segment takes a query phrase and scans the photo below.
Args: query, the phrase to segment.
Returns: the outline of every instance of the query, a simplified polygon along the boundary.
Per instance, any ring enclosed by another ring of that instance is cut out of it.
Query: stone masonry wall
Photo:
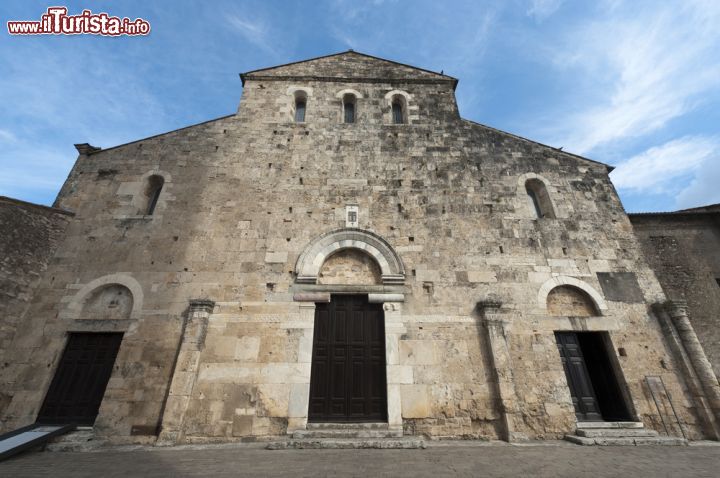
[[[720,213],[690,214],[670,214],[652,215],[631,215],[631,220],[648,262],[653,269],[667,295],[671,299],[687,300],[689,317],[717,376],[720,376],[720,282]]]
[[[5,354],[14,338],[17,325],[34,296],[35,288],[41,275],[51,260],[68,224],[72,215],[63,211],[20,201],[4,197],[0,197],[0,282],[0,370],[15,358]],[[5,390],[0,390],[0,415],[4,412],[11,399],[11,395]]]
[[[96,424],[96,432],[117,442],[151,442],[164,414],[180,421],[184,441],[219,441],[267,439],[302,424],[312,348],[312,305],[292,300],[295,294],[313,289],[296,283],[295,263],[302,252],[320,234],[345,227],[345,205],[359,205],[359,227],[383,237],[401,257],[406,273],[405,286],[379,286],[378,291],[404,293],[404,302],[385,303],[385,318],[396,341],[388,353],[389,403],[398,403],[406,432],[436,436],[497,438],[503,434],[501,396],[511,375],[514,389],[514,429],[519,436],[557,438],[574,429],[575,419],[553,332],[557,330],[607,330],[614,348],[628,351],[617,359],[635,416],[659,429],[661,414],[645,384],[646,375],[662,377],[682,423],[692,437],[699,437],[694,415],[649,306],[665,296],[643,257],[604,165],[458,118],[452,79],[378,65],[374,81],[338,79],[368,76],[367,61],[349,54],[323,59],[323,75],[338,77],[333,81],[312,80],[295,65],[284,79],[282,70],[247,76],[238,114],[80,157],[58,198],[58,205],[78,213],[44,279],[25,326],[9,349],[18,358],[0,377],[14,398],[2,418],[8,427],[33,421],[64,345],[64,333],[73,330],[118,330],[126,333]],[[580,281],[601,298],[602,317],[549,317],[544,300],[549,287],[569,279]],[[128,321],[90,320],[76,312],[91,288],[104,283],[120,283],[133,292],[133,313]],[[175,364],[189,299],[211,299],[216,303],[197,353]],[[489,298],[502,302],[510,369],[493,370],[491,347],[476,303]],[[597,272],[630,272],[642,293],[633,299],[605,300]],[[530,177],[545,182],[557,218],[535,219],[523,184]],[[166,181],[154,216],[138,216],[138,203],[148,176],[160,173]],[[409,124],[391,125],[389,95],[398,90],[406,94]],[[340,92],[357,91],[357,123],[342,124]],[[292,122],[293,93],[300,88],[307,93],[306,122]],[[177,393],[187,398],[177,410],[164,411],[166,396]],[[174,369],[188,379],[169,390]]]

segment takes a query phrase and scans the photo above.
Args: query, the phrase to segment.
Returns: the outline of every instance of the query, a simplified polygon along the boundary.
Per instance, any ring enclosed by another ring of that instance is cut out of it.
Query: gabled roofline
[[[486,128],[501,134],[507,135],[520,140],[525,141],[554,150],[565,155],[571,156],[579,159],[603,166],[608,169],[608,173],[614,171],[615,167],[602,162],[590,159],[577,154],[572,153],[565,151],[560,148],[555,147],[536,141],[511,133],[470,120],[461,118],[463,121]]]
[[[693,208],[685,209],[674,211],[644,212],[628,213],[628,216],[637,218],[648,217],[655,217],[670,216],[674,217],[691,216],[695,215],[698,216],[707,216],[720,215],[720,210],[708,210],[708,208],[716,207],[720,207],[720,203],[713,204],[710,204]]]
[[[0,196],[0,202],[6,202],[14,204],[20,206],[43,210],[41,211],[48,212],[65,215],[72,217],[76,215],[73,212],[59,208],[30,202],[15,198],[4,196]]]
[[[445,74],[403,63],[375,56],[349,49],[345,51],[292,62],[258,69],[240,73],[242,84],[244,87],[246,79],[249,75],[265,71],[297,64],[304,63],[321,59],[329,58],[346,54],[351,53],[373,59],[378,60],[428,73],[443,77],[448,81],[453,82],[453,89],[455,89],[458,83],[458,79]]]
[[[88,156],[95,155],[133,144],[152,139],[169,134],[195,127],[236,116],[237,113],[230,114],[182,127],[172,130],[160,133],[139,139],[120,144],[104,149],[98,148],[94,151],[87,153]]]

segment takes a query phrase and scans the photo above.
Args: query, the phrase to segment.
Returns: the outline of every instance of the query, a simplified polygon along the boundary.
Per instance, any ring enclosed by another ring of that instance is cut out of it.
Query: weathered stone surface
[[[630,217],[634,230],[640,241],[644,255],[660,282],[669,299],[687,300],[688,306],[688,315],[717,376],[720,376],[720,328],[718,324],[720,311],[720,205],[662,214],[631,214]]]
[[[674,358],[668,355],[659,326],[648,316],[648,305],[666,300],[661,288],[643,259],[605,165],[459,118],[453,78],[352,53],[245,74],[241,106],[236,114],[154,137],[80,156],[58,197],[58,206],[77,212],[36,290],[35,297],[4,353],[13,360],[0,370],[0,390],[9,392],[1,424],[6,429],[34,421],[64,346],[65,334],[84,322],[86,331],[102,332],[109,322],[99,299],[97,321],[82,316],[86,299],[106,287],[124,286],[133,297],[115,305],[131,316],[115,326],[125,334],[95,426],[97,435],[117,443],[139,441],[131,432],[133,424],[162,423],[169,441],[194,443],[268,439],[306,428],[310,388],[315,303],[337,293],[369,294],[383,302],[388,425],[412,435],[487,439],[560,438],[576,428],[572,402],[554,335],[556,331],[604,332],[633,416],[660,430],[663,416],[645,387],[645,376],[661,377],[682,425],[692,439],[703,437]],[[606,301],[596,273],[635,272],[643,302]],[[538,219],[528,200],[526,180],[543,181],[550,214]],[[150,176],[163,176],[164,185],[153,215],[141,215]],[[358,93],[356,123],[343,124],[341,96],[347,89]],[[407,124],[393,124],[390,105],[396,96],[403,97]],[[305,122],[293,122],[295,92],[307,95]],[[358,227],[345,227],[347,205],[358,206]],[[211,300],[214,306],[195,311],[190,300]],[[576,296],[564,295],[557,287],[575,287]],[[478,303],[498,304],[479,313]]]
[[[41,276],[48,265],[62,239],[72,214],[62,210],[28,203],[0,196],[0,266],[0,370],[8,367],[15,368],[26,362],[25,354],[19,354],[6,357],[6,353],[11,347],[19,325],[22,331],[21,318],[32,299]],[[14,399],[16,387],[5,382],[5,386],[0,386],[0,415],[1,417]]]
[[[643,295],[638,285],[636,274],[632,272],[597,272],[597,277],[607,300],[619,301],[631,303],[639,303],[643,301]]]

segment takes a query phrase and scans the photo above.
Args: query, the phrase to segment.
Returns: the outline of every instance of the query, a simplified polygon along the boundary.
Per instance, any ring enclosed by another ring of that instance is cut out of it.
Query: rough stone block
[[[423,385],[401,385],[402,407],[402,416],[405,418],[425,418],[431,416],[431,407],[430,405],[427,386]]]

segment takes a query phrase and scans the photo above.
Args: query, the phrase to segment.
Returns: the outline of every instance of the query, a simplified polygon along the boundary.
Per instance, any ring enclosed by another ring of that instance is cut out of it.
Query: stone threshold
[[[688,446],[688,442],[684,437],[661,436],[657,431],[645,428],[643,422],[578,422],[575,433],[566,435],[565,440],[575,444],[589,446],[630,446],[649,445],[672,446]]]

